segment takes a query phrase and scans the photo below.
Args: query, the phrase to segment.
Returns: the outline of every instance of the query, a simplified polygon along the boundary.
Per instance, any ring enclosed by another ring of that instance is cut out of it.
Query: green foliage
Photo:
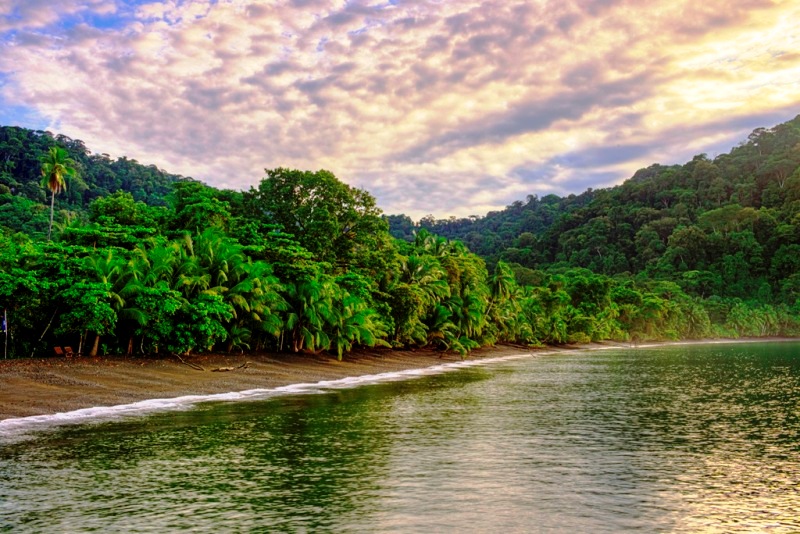
[[[113,332],[117,322],[117,314],[110,303],[111,299],[110,287],[109,283],[78,282],[61,293],[61,297],[65,306],[68,311],[61,315],[61,325],[56,330],[55,334],[66,334],[74,331],[83,332],[91,332],[101,336]]]
[[[230,305],[224,302],[222,296],[217,294],[200,293],[191,301],[184,304],[177,314],[176,327],[173,332],[173,338],[167,342],[166,348],[172,352],[180,353],[187,352],[197,348],[211,350],[216,343],[224,341],[229,336],[223,324],[233,318],[233,311]]]
[[[62,190],[67,181],[55,180],[61,183],[55,197],[51,196],[50,201],[53,205],[54,226],[76,213],[84,213],[91,200],[119,191],[129,192],[134,200],[152,206],[164,206],[171,187],[181,177],[168,174],[151,165],[145,166],[126,158],[112,160],[105,154],[91,155],[83,143],[62,135],[54,135],[49,132],[29,130],[17,127],[0,127],[0,225],[32,235],[42,232],[38,217],[35,227],[30,226],[29,217],[9,217],[3,215],[4,208],[10,204],[20,207],[28,201],[33,204],[43,204],[46,200],[46,193],[54,189],[41,186],[44,159],[61,166],[61,170],[73,169],[77,172],[71,176],[69,188]],[[46,180],[50,183],[53,166],[45,161],[48,173]],[[54,161],[51,149],[57,150]]]
[[[89,221],[105,226],[116,225],[123,227],[140,227],[152,229],[158,229],[161,225],[161,219],[165,218],[165,209],[163,208],[149,206],[141,201],[136,201],[131,193],[120,190],[106,197],[98,197],[89,204]]]
[[[164,280],[160,280],[152,287],[142,285],[136,289],[132,304],[147,319],[141,324],[137,324],[132,334],[140,338],[140,350],[148,352],[159,352],[160,346],[169,349],[177,336],[175,318],[175,314],[181,309],[184,302],[179,292],[170,289]],[[190,343],[177,347],[180,353],[195,345]]]
[[[42,132],[0,127],[0,305],[8,312],[11,356],[47,355],[55,345],[76,347],[84,353],[95,354],[101,349],[134,354],[264,350],[316,353],[326,350],[339,359],[358,347],[431,347],[465,356],[475,348],[496,343],[557,344],[608,340],[635,341],[737,336],[800,335],[800,118],[775,128],[757,130],[745,144],[712,160],[702,155],[683,165],[647,167],[618,187],[559,198],[531,196],[487,217],[439,220],[427,216],[416,226],[407,216],[382,216],[370,194],[344,184],[328,171],[269,170],[257,188],[244,193],[220,190],[127,160],[90,155],[81,142]],[[54,241],[49,243],[48,199],[38,180],[44,167],[48,182]],[[60,181],[72,172],[69,189]]]
[[[67,152],[64,148],[57,146],[52,146],[42,158],[42,185],[51,191],[50,221],[48,232],[48,240],[50,240],[53,223],[54,207],[55,195],[66,189],[66,176],[76,176],[75,161],[69,157]]]
[[[281,225],[282,230],[295,237],[317,260],[342,267],[367,263],[376,252],[380,253],[380,240],[375,237],[387,232],[387,224],[380,216],[380,210],[376,207],[374,198],[364,190],[353,188],[338,180],[332,173],[323,170],[314,172],[278,168],[266,171],[268,176],[261,181],[257,189],[253,188],[245,195],[245,204],[250,212],[258,214],[262,222]]]
[[[48,208],[39,202],[31,200],[22,196],[16,196],[9,194],[0,194],[0,227],[6,228],[11,232],[18,231],[33,237],[46,237],[49,228],[48,215]]]
[[[345,292],[340,299],[333,315],[333,320],[330,326],[330,349],[336,352],[337,358],[341,360],[344,352],[349,352],[355,344],[371,347],[378,345],[389,347],[389,343],[382,339],[387,336],[387,332],[378,315],[374,310],[368,308],[366,302],[357,296],[353,296]]]
[[[797,216],[800,197],[800,116],[773,128],[756,130],[745,143],[711,160],[702,154],[683,165],[655,165],[639,171],[621,186],[560,198],[553,195],[539,199],[535,195],[484,217],[438,220],[428,216],[411,228],[403,216],[388,217],[394,234],[400,236],[423,228],[452,240],[459,239],[493,265],[500,260],[516,263],[515,273],[531,282],[530,270],[549,270],[555,266],[580,267],[611,276],[625,273],[675,281],[695,295],[705,299],[712,294],[749,299],[756,295],[766,281],[774,298],[792,299],[784,288],[794,266],[785,253],[800,243],[800,220]],[[695,280],[683,276],[692,270],[702,274]]]
[[[172,215],[170,223],[171,229],[179,233],[184,231],[197,232],[201,229],[211,227],[223,231],[228,230],[231,223],[231,208],[229,202],[222,198],[222,192],[195,181],[187,180],[176,182],[173,186],[173,191],[170,197],[172,208]]]

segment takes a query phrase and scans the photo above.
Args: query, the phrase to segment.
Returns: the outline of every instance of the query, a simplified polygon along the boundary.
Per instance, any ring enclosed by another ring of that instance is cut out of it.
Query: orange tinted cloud
[[[83,140],[94,150],[137,158],[221,187],[247,188],[263,177],[263,167],[327,168],[345,181],[372,191],[386,212],[436,216],[481,214],[531,194],[568,193],[615,184],[652,162],[680,162],[697,153],[739,142],[753,128],[793,118],[800,102],[800,61],[796,20],[800,20],[800,7],[795,2],[734,0],[721,7],[684,0],[666,2],[600,1],[544,2],[477,1],[380,3],[301,0],[262,2],[240,0],[151,2],[128,11],[110,1],[62,2],[45,16],[17,5],[14,17],[2,11],[0,68],[5,80],[0,98],[9,105],[29,107],[48,120],[52,129]]]

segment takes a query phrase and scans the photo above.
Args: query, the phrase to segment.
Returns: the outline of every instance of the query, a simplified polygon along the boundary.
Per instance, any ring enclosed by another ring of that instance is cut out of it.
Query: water
[[[800,525],[800,343],[691,346],[567,353],[504,361],[401,381],[279,397],[258,401],[205,403],[187,411],[171,411],[95,423],[41,428],[41,420],[26,437],[16,429],[0,440],[0,531],[39,532],[499,532],[762,532],[797,532]]]

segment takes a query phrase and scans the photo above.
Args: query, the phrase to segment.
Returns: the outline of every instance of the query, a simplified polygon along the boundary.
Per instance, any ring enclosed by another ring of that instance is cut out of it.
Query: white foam
[[[66,425],[103,422],[158,412],[188,410],[200,403],[210,402],[231,401],[262,400],[278,396],[313,394],[321,394],[329,391],[352,388],[365,385],[405,380],[434,375],[462,368],[481,366],[504,361],[530,357],[532,353],[521,354],[475,360],[466,360],[440,364],[429,367],[319,381],[314,383],[301,383],[271,388],[246,390],[242,391],[203,395],[191,395],[172,398],[152,399],[126,404],[104,407],[94,407],[59,413],[7,419],[0,421],[0,443],[18,440],[35,431]],[[539,351],[537,355],[548,354]]]
[[[458,369],[482,366],[525,358],[574,352],[634,348],[654,348],[671,345],[731,343],[731,340],[705,340],[700,342],[694,341],[631,345],[608,345],[570,350],[547,350],[471,360],[444,363],[424,368],[411,369],[308,383],[301,383],[265,389],[254,389],[242,391],[203,395],[191,395],[172,398],[154,399],[107,407],[94,407],[52,414],[0,420],[0,444],[22,438],[31,432],[64,425],[102,422],[151,413],[169,411],[185,411],[203,402],[262,400],[278,396],[305,394],[321,394],[332,390],[352,388],[358,386],[411,379],[439,374]],[[751,340],[735,340],[741,342]]]

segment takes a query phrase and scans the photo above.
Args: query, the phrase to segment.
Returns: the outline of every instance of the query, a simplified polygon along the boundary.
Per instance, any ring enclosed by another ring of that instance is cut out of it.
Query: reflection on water
[[[37,532],[190,530],[195,532],[240,531],[430,532],[435,531],[571,531],[594,532],[647,531],[790,532],[800,530],[800,343],[685,347],[562,354],[502,363],[413,380],[258,402],[208,404],[190,412],[168,413],[110,423],[54,429],[23,442],[7,444],[0,449],[0,529]]]

